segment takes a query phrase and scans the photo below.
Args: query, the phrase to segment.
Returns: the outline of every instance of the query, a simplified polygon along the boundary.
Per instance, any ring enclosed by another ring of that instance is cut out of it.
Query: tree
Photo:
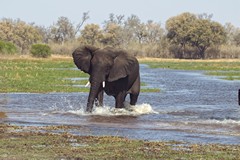
[[[127,43],[134,42],[141,42],[141,40],[144,34],[142,33],[144,32],[142,26],[141,27],[141,22],[138,16],[134,15],[132,15],[125,21],[124,26],[124,36]]]
[[[104,22],[105,25],[112,24],[116,24],[120,26],[122,26],[124,21],[124,15],[115,15],[112,13],[109,14],[109,19],[105,21]]]
[[[105,45],[115,46],[119,46],[123,44],[124,43],[124,39],[123,22],[124,16],[122,15],[114,15],[112,12],[109,16],[109,19],[104,22],[103,32],[103,36],[101,40],[101,44],[102,43]]]
[[[42,40],[42,37],[39,32],[33,24],[28,24],[23,21],[22,21],[19,19],[15,20],[9,19],[2,19],[0,22],[0,40],[2,40],[13,43],[20,48],[20,50],[22,53],[29,49],[32,44],[37,43],[37,42]]]
[[[229,45],[234,45],[235,41],[234,43],[234,38],[239,31],[239,29],[234,26],[234,25],[230,23],[226,23],[224,26],[227,38],[226,44],[227,43]]]
[[[148,21],[146,25],[146,43],[151,44],[155,44],[159,43],[162,38],[163,38],[164,34],[164,30],[162,29],[160,24],[158,23],[156,23],[152,21]]]
[[[84,12],[82,18],[82,19],[77,25],[75,31],[75,35],[74,33],[75,37],[79,31],[80,33],[80,28],[82,27],[86,20],[87,21],[90,17],[89,16],[89,12]]]
[[[80,38],[79,38],[81,42],[85,44],[96,45],[98,41],[99,42],[100,42],[102,38],[103,34],[102,36],[102,30],[101,30],[99,25],[93,24],[89,24],[85,26],[83,30],[81,30],[81,34]]]
[[[211,21],[207,19],[197,19],[191,26],[190,36],[188,37],[190,37],[189,41],[191,45],[196,47],[197,48],[199,52],[199,56],[202,58],[205,58],[205,52],[210,46],[219,45],[225,42],[226,38],[226,34],[224,29],[222,25],[217,22]]]
[[[239,32],[235,35],[234,35],[233,39],[236,45],[239,46],[240,46],[240,32]]]
[[[47,42],[48,44],[51,39],[51,31],[49,27],[41,26],[35,26],[35,27],[38,31],[39,33],[42,37],[42,42],[47,44]]]
[[[120,46],[123,42],[122,35],[122,31],[123,31],[121,27],[117,24],[113,23],[108,23],[105,27],[101,41],[103,44],[113,46]]]
[[[186,48],[186,46],[189,42],[190,38],[190,36],[191,26],[197,18],[195,15],[187,12],[171,18],[167,20],[166,24],[166,28],[168,32],[167,34],[167,38],[171,41],[170,42],[176,45],[180,45],[180,50],[179,48],[181,55],[178,57],[182,58],[184,56]]]
[[[230,23],[226,23],[224,26],[226,32],[227,38],[227,44],[230,45],[235,45],[240,46],[240,28],[236,27]]]
[[[62,44],[67,41],[72,40],[75,38],[75,30],[73,25],[67,17],[59,17],[57,23],[51,26],[50,28],[51,32],[51,36],[54,42],[60,43]]]
[[[183,13],[183,14],[173,17],[168,20],[167,19],[166,28],[168,31],[167,38],[174,44],[181,45],[180,49],[182,49],[182,53],[181,57],[185,56],[184,55],[186,46],[194,47],[198,50],[198,54],[200,58],[204,58],[205,56],[205,52],[210,46],[219,45],[225,42],[226,38],[226,34],[223,26],[220,24],[211,20],[212,15],[208,16],[204,14],[199,16],[189,13]]]
[[[144,39],[148,36],[147,33],[146,25],[143,23],[139,23],[139,24],[135,26],[135,32],[134,33],[136,37],[139,44],[141,44],[146,40]]]

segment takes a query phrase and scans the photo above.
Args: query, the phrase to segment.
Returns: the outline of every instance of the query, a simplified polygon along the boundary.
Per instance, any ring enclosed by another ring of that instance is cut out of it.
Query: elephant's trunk
[[[100,83],[96,81],[92,81],[91,84],[90,90],[88,98],[87,107],[86,111],[91,113],[93,108],[94,100],[96,99],[99,89],[101,83]]]

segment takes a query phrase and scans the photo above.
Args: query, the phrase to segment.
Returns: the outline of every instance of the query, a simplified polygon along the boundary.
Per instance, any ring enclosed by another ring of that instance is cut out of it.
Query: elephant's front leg
[[[97,103],[94,104],[99,107],[99,106],[103,106],[103,95],[104,93],[102,89],[101,92],[100,90],[97,96]]]
[[[124,103],[126,95],[126,91],[123,91],[119,93],[118,92],[117,96],[115,96],[116,103],[115,104],[115,108],[124,108]]]

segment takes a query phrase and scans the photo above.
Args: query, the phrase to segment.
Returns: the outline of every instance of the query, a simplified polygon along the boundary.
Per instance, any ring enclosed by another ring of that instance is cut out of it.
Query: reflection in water
[[[184,141],[198,143],[215,143],[240,144],[240,107],[238,106],[237,95],[238,89],[240,88],[239,81],[229,81],[217,79],[216,77],[205,76],[202,72],[192,71],[181,71],[161,69],[150,69],[145,65],[141,65],[141,75],[142,81],[146,83],[148,88],[161,88],[161,93],[141,93],[139,97],[138,105],[134,106],[130,106],[126,103],[127,109],[114,109],[114,97],[104,96],[104,102],[105,104],[103,108],[96,108],[92,114],[88,114],[84,112],[88,93],[61,93],[39,94],[26,94],[22,93],[4,94],[0,94],[0,120],[9,123],[13,123],[21,125],[69,125],[87,128],[88,132],[84,132],[79,129],[70,130],[71,133],[82,135],[115,135],[138,139],[155,140],[171,140]],[[1,117],[1,113],[6,113],[7,117]]]

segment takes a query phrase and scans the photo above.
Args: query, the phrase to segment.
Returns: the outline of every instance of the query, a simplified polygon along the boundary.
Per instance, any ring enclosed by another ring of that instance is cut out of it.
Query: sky
[[[28,23],[34,22],[37,25],[43,26],[47,27],[57,22],[58,18],[62,16],[67,17],[75,24],[79,23],[81,21],[83,12],[89,12],[90,19],[85,24],[93,23],[102,25],[104,21],[108,19],[110,13],[117,15],[123,15],[127,18],[133,14],[139,17],[143,23],[149,20],[153,20],[155,22],[161,23],[164,28],[166,21],[170,18],[178,15],[184,12],[188,12],[196,14],[203,14],[201,13],[213,14],[212,20],[219,22],[223,25],[226,23],[230,23],[240,28],[240,0],[0,0],[0,19],[5,18],[20,19]]]

